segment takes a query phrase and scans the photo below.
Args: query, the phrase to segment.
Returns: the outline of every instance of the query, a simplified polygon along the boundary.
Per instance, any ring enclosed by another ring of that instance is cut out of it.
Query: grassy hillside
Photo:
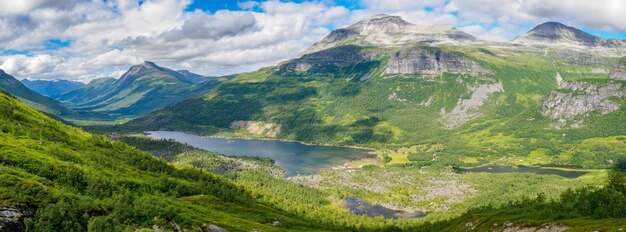
[[[124,125],[122,129],[135,131],[160,129],[190,131],[205,134],[242,137],[263,137],[243,129],[232,130],[231,125],[234,121],[247,121],[280,124],[282,129],[276,138],[324,144],[353,145],[397,149],[414,145],[436,143],[443,144],[442,155],[449,164],[462,165],[465,158],[498,159],[504,156],[514,164],[524,164],[533,160],[548,163],[589,167],[608,167],[624,158],[626,127],[626,105],[623,98],[614,98],[622,104],[619,109],[607,114],[592,112],[564,121],[548,118],[541,113],[541,103],[552,91],[557,89],[556,72],[566,81],[580,81],[593,84],[617,83],[626,86],[623,82],[608,79],[607,73],[594,73],[593,69],[609,69],[616,59],[596,56],[597,64],[589,64],[579,60],[572,61],[557,56],[548,51],[524,51],[511,48],[488,48],[467,46],[455,47],[412,47],[407,49],[457,54],[477,62],[494,74],[458,74],[446,72],[434,75],[384,74],[390,56],[396,53],[399,49],[385,48],[360,48],[351,46],[335,48],[315,54],[315,63],[306,71],[287,72],[289,67],[297,67],[306,57],[290,61],[280,65],[241,75],[202,95],[191,98]],[[376,59],[362,61],[368,53]],[[345,54],[367,54],[348,56]]]
[[[557,199],[546,199],[545,195],[541,194],[533,198],[526,198],[511,202],[500,207],[487,206],[470,210],[462,216],[448,221],[437,223],[437,230],[444,231],[456,231],[460,228],[464,228],[481,231],[500,231],[508,229],[512,231],[534,231],[544,228],[552,228],[552,230],[583,231],[620,231],[626,229],[626,180],[623,173],[617,169],[612,169],[601,187],[586,187],[565,191]]]
[[[318,231],[322,225],[312,224],[267,205],[259,203],[244,191],[218,176],[187,166],[175,166],[120,142],[112,141],[105,137],[87,133],[79,129],[64,125],[27,107],[11,96],[0,92],[0,205],[3,211],[12,210],[19,212],[23,224],[18,223],[10,224],[9,230],[50,231],[133,231],[139,228],[151,228],[157,226],[169,231],[179,227],[191,230],[213,224],[231,231],[248,231],[252,230],[273,231]],[[279,225],[271,225],[275,221],[280,221]]]
[[[0,71],[0,90],[9,93],[18,98],[26,104],[35,109],[58,117],[62,117],[66,119],[96,119],[107,118],[107,116],[96,113],[78,112],[70,109],[58,102],[52,99],[37,93],[23,85],[19,80],[1,70]]]

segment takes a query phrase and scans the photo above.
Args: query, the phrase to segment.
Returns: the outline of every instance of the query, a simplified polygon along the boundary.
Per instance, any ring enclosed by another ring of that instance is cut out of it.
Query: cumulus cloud
[[[187,19],[180,28],[176,28],[166,32],[161,36],[167,41],[171,41],[183,39],[218,39],[227,36],[234,36],[255,25],[256,21],[253,15],[249,13],[222,11],[217,12],[215,15],[208,15],[200,11],[197,11]]]
[[[0,53],[0,68],[21,78],[57,78],[87,80],[108,75],[116,77],[131,65],[147,60],[175,69],[182,68],[209,75],[218,75],[250,71],[295,57],[299,53],[328,34],[332,28],[344,27],[375,14],[384,13],[401,16],[408,21],[419,24],[449,24],[480,38],[499,41],[508,40],[542,22],[550,20],[563,22],[573,26],[597,30],[626,31],[626,3],[621,0],[607,0],[600,4],[590,4],[585,0],[393,0],[386,1],[362,0],[358,2],[359,9],[351,10],[327,0],[313,0],[294,3],[276,0],[264,1],[238,1],[238,11],[224,10],[209,12],[199,10],[187,11],[193,0],[146,0],[141,3],[136,0],[21,0],[17,1],[0,1]],[[50,48],[51,41],[64,41],[65,45]]]
[[[328,27],[334,27],[336,22],[342,22],[351,15],[349,10],[340,6],[332,6],[322,2],[310,2],[294,3],[278,1],[252,2],[239,2],[240,7],[258,11],[219,11],[212,13],[199,10],[189,12],[185,10],[192,0],[152,0],[139,3],[135,0],[72,0],[68,1],[24,0],[24,4],[0,9],[0,50],[26,51],[34,55],[0,55],[1,67],[19,77],[80,79],[85,80],[106,74],[114,75],[129,66],[148,59],[164,66],[174,68],[185,68],[203,74],[216,75],[250,71],[291,58],[330,32]],[[45,46],[53,40],[69,41],[70,45],[51,50]],[[43,65],[42,57],[49,58],[46,68],[35,68]],[[0,1],[0,7],[6,5],[8,1]]]
[[[527,12],[538,17],[565,20],[585,26],[598,29],[613,30],[626,30],[626,1],[620,0],[607,0],[593,4],[587,1],[571,0],[552,0],[548,1],[532,0],[527,0],[522,3],[522,9]]]
[[[4,70],[9,73],[20,76],[25,77],[30,77],[37,74],[53,72],[55,68],[58,64],[62,62],[62,59],[58,58],[48,55],[39,55],[30,57],[23,55],[12,55],[14,56],[5,57],[0,68]]]
[[[69,9],[82,0],[65,0],[61,1],[55,0],[20,0],[18,1],[0,1],[0,16],[15,14],[24,14],[40,8],[65,9]]]

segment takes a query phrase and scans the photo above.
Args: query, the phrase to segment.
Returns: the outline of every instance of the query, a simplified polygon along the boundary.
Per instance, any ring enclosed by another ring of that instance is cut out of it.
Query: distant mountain
[[[104,113],[119,117],[132,117],[146,114],[201,92],[207,91],[220,82],[215,78],[208,78],[186,71],[176,71],[158,66],[151,62],[147,61],[141,64],[133,66],[117,80],[112,78],[98,79],[79,89],[56,96],[56,99],[78,110],[91,111]]]
[[[556,45],[591,47],[608,47],[612,48],[617,47],[626,48],[626,40],[610,39],[604,39],[593,35],[576,28],[572,27],[556,22],[546,22],[535,27],[526,33],[519,36],[513,41],[514,43],[531,44]]]
[[[476,38],[451,26],[445,25],[416,25],[408,22],[397,16],[392,16],[384,14],[379,14],[363,20],[346,28],[337,29],[332,32],[322,40],[316,43],[302,54],[306,54],[323,50],[329,48],[344,45],[375,46],[395,46],[411,44],[431,44],[454,43],[465,43],[477,40]]]
[[[84,99],[89,99],[102,93],[109,90],[112,86],[112,85],[116,80],[115,78],[107,77],[95,79],[91,81],[86,85],[78,89],[78,91],[71,91],[64,94],[52,96],[57,100],[60,101],[69,106],[74,106],[86,100]]]
[[[12,76],[6,73],[2,70],[0,70],[0,89],[16,97],[31,107],[40,111],[62,117],[67,118],[82,118],[86,116],[79,113],[66,107],[58,102],[54,100],[39,94],[33,91],[25,86],[18,80]]]
[[[21,81],[25,86],[34,91],[40,94],[48,97],[75,90],[85,86],[84,83],[66,80],[31,80],[25,79]]]

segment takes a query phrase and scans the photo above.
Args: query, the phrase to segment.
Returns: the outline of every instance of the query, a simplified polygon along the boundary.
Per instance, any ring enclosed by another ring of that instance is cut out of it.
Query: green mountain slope
[[[207,91],[219,83],[218,79],[212,78],[203,78],[199,75],[187,72],[179,72],[165,68],[160,67],[151,62],[145,62],[145,63],[131,67],[123,76],[116,80],[111,78],[99,79],[93,81],[83,88],[57,96],[54,98],[77,110],[99,112],[108,114],[118,118],[140,116],[172,104],[195,94]]]
[[[626,145],[619,136],[626,134],[626,83],[622,80],[609,78],[609,73],[619,59],[599,50],[579,51],[568,48],[539,46],[523,46],[507,43],[476,42],[460,43],[453,41],[437,43],[405,44],[362,44],[361,40],[341,37],[341,46],[308,53],[274,67],[265,68],[253,73],[242,74],[202,95],[191,98],[124,125],[126,130],[178,130],[227,136],[270,137],[324,144],[354,145],[393,149],[415,145],[436,143],[444,145],[437,162],[453,165],[463,165],[466,158],[488,161],[499,160],[511,164],[555,164],[591,167],[608,167],[625,158]],[[249,129],[244,125],[273,125],[281,129],[279,133],[265,134]],[[380,25],[378,20],[374,26],[396,28],[406,24],[394,19]],[[378,33],[383,29],[353,34]],[[327,47],[318,43],[315,47]]]
[[[172,232],[176,227],[188,230],[202,229],[209,232],[208,224],[212,224],[233,231],[248,231],[252,230],[267,231],[319,231],[319,225],[310,224],[274,208],[257,202],[241,189],[222,178],[190,167],[176,167],[120,142],[111,141],[105,137],[87,133],[79,129],[64,125],[27,107],[11,96],[0,92],[0,212],[0,230],[17,231],[25,230],[34,231],[132,231],[141,228],[159,228]],[[280,225],[272,225],[272,221],[280,221]]]
[[[5,91],[18,98],[26,104],[35,109],[46,113],[67,119],[91,119],[106,118],[106,116],[97,113],[83,112],[78,112],[68,108],[54,100],[37,93],[23,85],[19,80],[1,70],[0,71],[0,90]]]
[[[80,82],[71,81],[65,80],[31,80],[25,79],[21,81],[25,86],[34,91],[42,95],[50,97],[56,95],[78,89],[86,85]]]

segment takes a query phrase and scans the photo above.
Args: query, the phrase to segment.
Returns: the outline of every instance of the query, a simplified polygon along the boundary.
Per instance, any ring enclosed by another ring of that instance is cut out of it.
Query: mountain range
[[[176,71],[158,66],[151,62],[147,61],[142,64],[134,65],[118,79],[110,78],[97,79],[76,90],[53,96],[57,100],[76,110],[105,113],[117,118],[140,116],[177,102],[190,96],[209,90],[220,82],[218,78],[208,78],[185,70],[181,71]]]
[[[14,77],[1,70],[0,71],[0,90],[10,94],[16,97],[31,107],[48,114],[67,119],[85,120],[92,119],[108,119],[108,116],[91,112],[80,112],[73,110],[58,102],[48,97],[42,95],[28,88]]]
[[[418,26],[407,22],[396,16],[378,15],[345,28],[336,30],[294,59],[254,72],[239,75],[209,91],[132,121],[121,127],[132,130],[179,130],[224,136],[246,134],[324,144],[351,145],[374,147],[400,147],[418,143],[443,143],[446,148],[445,156],[451,164],[458,164],[465,157],[482,157],[495,160],[504,153],[523,158],[541,151],[543,162],[591,167],[606,167],[617,161],[626,150],[626,145],[618,143],[607,152],[600,152],[595,149],[625,133],[626,91],[618,60],[626,54],[622,47],[611,49],[624,41],[601,39],[558,23],[546,23],[538,26],[510,43],[482,41],[450,27],[438,26]],[[252,130],[253,126],[268,125],[281,129],[268,134]],[[572,46],[552,46],[556,43],[567,43]]]

